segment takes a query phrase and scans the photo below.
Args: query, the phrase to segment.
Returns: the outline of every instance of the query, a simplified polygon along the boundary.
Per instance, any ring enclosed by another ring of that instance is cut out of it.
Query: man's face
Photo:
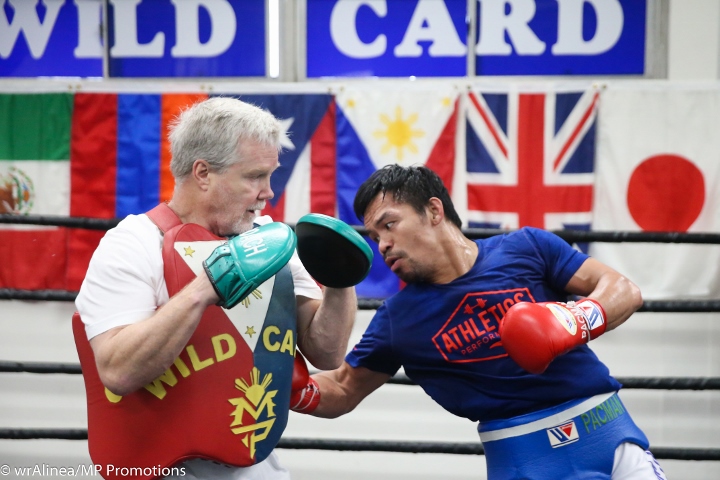
[[[381,192],[369,205],[364,216],[364,225],[371,239],[378,243],[379,250],[389,268],[402,280],[407,283],[428,282],[433,282],[435,267],[432,252],[433,235],[432,228],[427,216],[419,214],[412,206],[404,203],[397,203],[392,195],[388,194],[384,198]]]
[[[212,179],[209,189],[211,204],[210,208],[212,221],[211,230],[216,234],[222,236],[228,236],[242,233],[251,229],[258,211],[264,208],[267,200],[273,198],[274,194],[270,186],[270,175],[279,167],[277,148],[266,146],[251,140],[242,141],[239,151],[240,160],[221,173],[216,171],[211,173]]]

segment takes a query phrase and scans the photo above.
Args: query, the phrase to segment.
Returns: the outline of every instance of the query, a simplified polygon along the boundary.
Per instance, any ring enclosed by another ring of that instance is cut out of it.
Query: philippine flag
[[[354,197],[360,185],[376,170],[392,163],[404,165],[425,165],[439,174],[447,188],[451,191],[456,171],[456,139],[458,102],[459,92],[454,85],[440,84],[435,88],[424,85],[415,88],[405,85],[380,89],[371,86],[344,88],[336,95],[337,111],[337,190],[339,218],[350,224],[362,225],[353,210]],[[370,242],[375,251],[374,263],[370,274],[357,288],[358,296],[379,298],[386,297],[398,291],[400,286],[399,280],[385,265],[374,244]]]

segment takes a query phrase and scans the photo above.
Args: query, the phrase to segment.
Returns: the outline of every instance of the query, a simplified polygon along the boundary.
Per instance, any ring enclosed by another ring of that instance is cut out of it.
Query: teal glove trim
[[[218,246],[202,265],[220,299],[218,305],[228,309],[233,307],[243,300],[254,290],[277,273],[290,260],[297,245],[297,239],[291,228],[284,223],[275,222],[255,228],[229,239],[227,243]]]

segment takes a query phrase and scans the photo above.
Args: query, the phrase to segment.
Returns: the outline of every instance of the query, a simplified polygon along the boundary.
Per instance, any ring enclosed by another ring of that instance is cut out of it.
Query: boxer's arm
[[[621,324],[642,305],[642,299],[639,289],[631,282],[611,268],[593,259],[587,259],[571,278],[566,287],[568,292],[587,297],[576,302],[543,302],[537,303],[521,302],[510,307],[501,322],[499,332],[505,349],[510,357],[524,369],[535,374],[540,374],[549,366],[553,359],[578,346],[584,344]]]
[[[606,317],[606,331],[612,330],[623,323],[637,310],[642,306],[643,301],[640,289],[632,282],[624,276],[610,267],[592,258],[588,258],[571,278],[566,287],[566,291],[573,294],[587,297],[596,301],[602,306]]]
[[[295,391],[291,403],[291,409],[294,403],[302,407],[293,410],[323,418],[335,418],[350,412],[366,397],[389,380],[392,375],[376,372],[362,367],[354,368],[344,361],[340,368],[331,371],[321,372],[311,376],[311,381],[306,382],[309,386],[301,391]]]

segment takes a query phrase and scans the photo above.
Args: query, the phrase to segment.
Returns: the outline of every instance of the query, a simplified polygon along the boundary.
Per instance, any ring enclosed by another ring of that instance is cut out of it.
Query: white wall
[[[668,80],[718,80],[720,72],[720,0],[669,0],[668,48]]]

